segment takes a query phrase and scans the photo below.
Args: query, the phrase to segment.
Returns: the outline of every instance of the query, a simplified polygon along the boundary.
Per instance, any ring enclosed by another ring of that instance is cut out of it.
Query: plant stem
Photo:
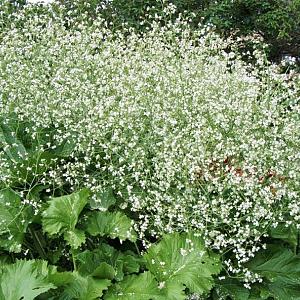
[[[77,268],[75,256],[74,249],[71,248],[71,252],[73,265],[73,270],[76,271],[77,271]]]

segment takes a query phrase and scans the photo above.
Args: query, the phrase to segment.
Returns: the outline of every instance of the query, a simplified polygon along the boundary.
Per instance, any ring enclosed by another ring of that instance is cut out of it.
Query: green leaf
[[[127,239],[131,241],[136,241],[137,236],[135,232],[133,231],[132,226],[133,221],[127,217],[124,213],[120,212],[95,212],[88,217],[87,228],[88,233],[94,236],[100,235],[101,236],[108,236],[112,238],[118,238],[121,240],[125,240]]]
[[[73,273],[69,272],[54,272],[51,274],[49,274],[48,278],[49,282],[53,283],[56,287],[66,286],[74,281],[74,277]]]
[[[245,288],[242,283],[235,279],[227,278],[226,279],[218,281],[214,290],[214,294],[216,295],[215,299],[226,299],[226,297],[231,297],[232,300],[245,300],[249,299],[250,293],[249,289]]]
[[[285,226],[285,224],[280,224],[275,228],[271,228],[270,231],[270,236],[274,238],[280,239],[287,242],[291,244],[294,248],[297,247],[298,239],[298,231],[295,225],[291,225],[288,227]]]
[[[105,262],[101,262],[99,266],[93,271],[92,276],[101,279],[108,279],[112,280],[113,279],[115,275],[115,271],[113,267]]]
[[[27,153],[27,152],[21,141],[17,138],[15,133],[10,127],[3,124],[0,124],[0,147],[3,147],[4,151],[7,155],[12,161],[21,161],[26,157]]]
[[[278,278],[274,281],[275,282],[269,284],[268,286],[271,293],[275,298],[275,299],[282,300],[299,300],[300,298],[300,280],[290,279],[282,277]]]
[[[71,248],[76,249],[77,249],[84,243],[86,239],[85,234],[82,230],[74,229],[72,230],[70,230],[64,233],[64,238],[71,247]]]
[[[41,198],[40,193],[46,189],[50,187],[50,185],[37,185],[35,186],[29,190],[28,195],[28,199],[36,201],[39,201]]]
[[[73,231],[73,233],[78,220],[79,215],[87,203],[87,200],[89,196],[89,190],[84,189],[79,192],[74,193],[70,195],[54,198],[49,201],[48,200],[49,206],[42,214],[42,218],[43,230],[51,235],[59,233],[62,231]],[[69,237],[68,233],[66,237]]]
[[[214,278],[211,276],[220,272],[219,256],[207,252],[205,248],[204,243],[201,238],[191,234],[184,234],[175,233],[171,234],[165,235],[161,241],[157,244],[152,245],[145,256],[148,268],[158,281],[165,284],[166,294],[173,290],[182,291],[185,285],[192,292],[200,294],[210,291],[214,284]],[[178,295],[178,299],[182,299],[182,295]],[[177,297],[175,294],[172,299]]]
[[[123,264],[123,269],[124,273],[130,274],[131,273],[137,273],[139,272],[141,259],[138,259],[134,256],[129,254],[125,254],[125,252],[119,259]]]
[[[259,252],[254,259],[250,261],[247,265],[248,268],[257,273],[265,277],[269,280],[272,281],[278,277],[281,276],[288,278],[295,277],[300,277],[300,256],[293,254],[292,250],[275,245],[268,245],[267,250]]]
[[[176,282],[169,282],[168,281],[167,286],[165,282],[162,282],[162,291],[164,294],[164,299],[169,300],[185,300],[187,297],[184,291],[185,289],[184,285]]]
[[[45,261],[32,261],[20,260],[16,262],[16,263],[4,266],[0,275],[0,288],[1,286],[0,293],[4,297],[0,299],[11,300],[32,300],[39,295],[46,292],[51,289],[56,287],[52,283],[47,282],[47,277],[48,273],[47,264]]]
[[[94,274],[95,270],[104,262],[111,266],[114,270],[114,278],[119,281],[123,279],[124,273],[127,274],[135,272],[139,272],[141,259],[132,255],[121,252],[106,244],[100,244],[96,250],[92,251],[85,251],[80,253],[76,255],[76,259],[78,266],[78,270],[80,274],[85,275],[90,275]]]
[[[21,198],[11,189],[5,189],[0,192],[0,246],[7,250],[11,252],[21,252],[21,245],[23,241],[26,230],[31,217],[30,210],[32,209],[29,207],[24,207],[21,202]]]
[[[300,299],[300,256],[295,254],[290,250],[281,246],[273,245],[268,245],[267,249],[257,254],[254,259],[249,262],[247,266],[250,270],[262,276],[267,283],[267,286],[269,290],[276,299],[284,300],[293,299]]]
[[[165,299],[162,294],[159,288],[158,289],[158,284],[153,275],[149,272],[145,272],[139,275],[131,275],[124,278],[124,280],[117,284],[116,284],[110,288],[104,298],[106,300],[152,300],[161,299],[161,300]]]
[[[72,276],[73,276],[71,283],[67,284],[65,289],[61,296],[60,296],[59,300],[72,300],[76,299],[81,300],[90,300],[99,299],[102,295],[104,290],[106,290],[111,283],[110,280],[104,279],[96,279],[89,276],[83,277],[79,274],[77,272],[73,272]]]
[[[98,209],[101,211],[105,211],[110,207],[116,203],[116,199],[113,194],[113,190],[111,188],[109,189],[108,189],[103,192],[95,194],[90,200],[90,204],[92,209]]]
[[[74,151],[76,147],[77,143],[75,138],[73,137],[71,138],[66,138],[63,142],[63,143],[57,146],[54,152],[56,154],[59,156],[64,157],[69,157]]]

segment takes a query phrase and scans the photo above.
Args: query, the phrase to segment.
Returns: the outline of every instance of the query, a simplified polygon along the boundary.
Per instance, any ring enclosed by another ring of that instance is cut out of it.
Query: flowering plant
[[[181,17],[162,24],[152,18],[148,32],[141,34],[128,27],[113,32],[101,17],[94,20],[92,25],[83,22],[70,29],[54,11],[37,16],[26,12],[17,16],[24,26],[12,25],[1,32],[0,47],[0,188],[0,256],[0,295],[5,299],[32,299],[41,294],[59,299],[97,299],[104,295],[104,299],[184,299],[210,293],[217,298],[250,299],[257,296],[284,299],[297,295],[298,266],[299,192],[299,126],[299,76],[290,79],[276,71],[277,67],[268,63],[261,51],[256,50],[256,66],[245,64],[237,52],[227,50],[232,41],[222,40],[209,26],[190,31],[189,21]],[[30,289],[21,285],[13,290],[11,286],[18,276],[30,278]]]

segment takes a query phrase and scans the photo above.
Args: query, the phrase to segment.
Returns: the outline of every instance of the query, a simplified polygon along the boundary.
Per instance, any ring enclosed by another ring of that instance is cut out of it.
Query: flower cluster
[[[121,209],[135,216],[135,228],[147,247],[150,236],[157,237],[166,232],[196,230],[204,236],[207,246],[222,252],[231,249],[235,255],[235,260],[227,262],[228,270],[234,274],[247,270],[242,267],[261,247],[261,237],[267,234],[270,227],[276,227],[278,223],[299,224],[300,217],[299,198],[300,127],[299,78],[289,81],[277,74],[274,66],[263,65],[262,54],[258,54],[261,64],[260,76],[240,59],[237,53],[226,53],[228,42],[220,38],[207,27],[191,34],[185,22],[166,23],[163,27],[154,21],[149,31],[142,35],[130,30],[112,33],[101,19],[96,19],[92,26],[79,25],[76,29],[66,29],[62,22],[45,17],[41,19],[27,18],[23,28],[13,28],[2,34],[0,44],[0,98],[1,130],[0,174],[1,186],[25,186],[30,197],[34,188],[40,185],[51,187],[51,191],[62,189],[76,190],[83,185],[91,190],[96,204],[99,199],[99,195],[111,188]],[[9,128],[14,128],[10,138],[21,136],[27,142],[27,152],[16,142],[12,144],[1,134]],[[18,159],[11,159],[11,152],[16,152]],[[30,206],[35,199],[28,199]]]

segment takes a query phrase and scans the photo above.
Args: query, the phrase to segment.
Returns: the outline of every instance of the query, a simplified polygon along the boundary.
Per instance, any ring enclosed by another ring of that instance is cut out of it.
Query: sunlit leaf
[[[86,239],[84,231],[76,229],[71,230],[67,231],[64,234],[64,238],[67,242],[73,249],[77,249],[78,248],[84,243]]]
[[[118,238],[121,240],[125,240],[127,239],[131,241],[136,241],[136,233],[132,230],[133,221],[127,217],[124,213],[120,212],[94,212],[89,218],[87,224],[87,232],[93,236],[101,235],[99,236],[108,236],[112,238]]]
[[[100,279],[89,276],[84,277],[76,272],[72,272],[72,280],[66,285],[64,290],[62,294],[59,298],[59,300],[75,300],[73,299],[82,300],[90,300],[99,299],[102,295],[104,290],[106,290],[111,283],[110,280],[104,279]],[[70,278],[67,279],[70,281]]]
[[[74,231],[76,225],[80,214],[83,209],[87,203],[87,200],[89,196],[89,191],[86,189],[84,189],[79,192],[74,193],[70,195],[54,198],[49,201],[48,200],[49,206],[42,214],[42,222],[44,231],[52,235],[56,234],[62,231]]]
[[[116,203],[116,198],[114,197],[112,189],[108,189],[103,192],[99,193],[96,193],[90,200],[90,204],[92,209],[98,209],[102,211],[105,211],[110,207]]]
[[[153,275],[149,272],[145,272],[139,275],[131,275],[124,278],[124,280],[117,284],[116,284],[110,288],[104,299],[107,300],[154,300],[158,299],[163,300],[164,296],[162,295],[161,291],[158,287],[158,284]]]
[[[0,124],[0,147],[2,146],[5,152],[9,158],[13,161],[22,161],[26,156],[27,152],[21,141],[17,138],[16,133],[11,128],[6,125],[2,124]]]
[[[0,284],[1,290],[0,295],[3,294],[5,300],[33,300],[37,296],[55,287],[53,284],[48,282],[47,277],[48,273],[47,264],[45,261],[30,261],[20,260],[16,262],[16,263],[4,266],[0,275]]]
[[[191,234],[183,234],[175,233],[171,234],[165,235],[161,241],[157,244],[152,245],[145,256],[148,268],[158,281],[165,283],[165,289],[167,294],[176,290],[181,291],[186,287],[192,292],[202,294],[209,291],[214,286],[214,280],[212,275],[220,273],[220,265],[218,256],[207,251],[201,238]],[[178,299],[182,299],[182,295],[178,294]],[[176,294],[172,299],[176,299]]]

